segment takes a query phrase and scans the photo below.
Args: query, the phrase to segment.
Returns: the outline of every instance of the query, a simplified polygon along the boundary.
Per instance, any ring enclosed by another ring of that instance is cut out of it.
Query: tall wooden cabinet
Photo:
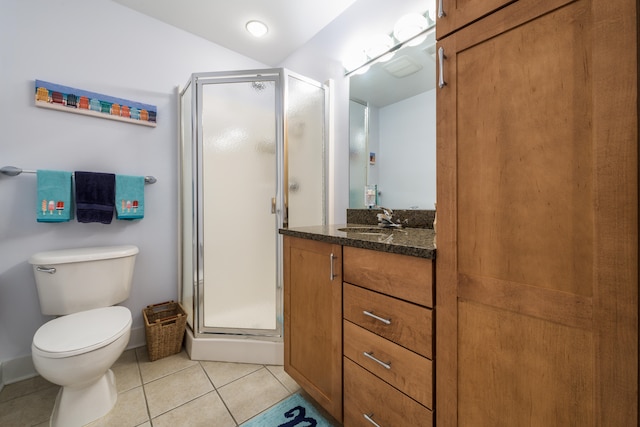
[[[338,421],[342,421],[342,246],[328,243],[286,236],[283,240],[284,244],[284,275],[285,371],[297,382]]]
[[[436,291],[436,426],[634,426],[638,424],[638,134],[637,1],[562,0],[476,1],[444,0],[445,17],[437,23],[442,60],[438,60],[443,86],[437,92],[438,284]],[[456,9],[467,9],[467,15],[456,18]],[[469,6],[484,3],[485,9]]]

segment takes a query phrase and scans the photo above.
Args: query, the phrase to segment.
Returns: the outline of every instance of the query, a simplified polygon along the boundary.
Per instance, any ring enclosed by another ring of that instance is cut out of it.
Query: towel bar
[[[36,173],[36,170],[27,170],[12,166],[5,166],[0,168],[0,173],[9,176],[16,176],[22,173]],[[153,176],[145,176],[144,178],[146,184],[154,184],[158,180]]]

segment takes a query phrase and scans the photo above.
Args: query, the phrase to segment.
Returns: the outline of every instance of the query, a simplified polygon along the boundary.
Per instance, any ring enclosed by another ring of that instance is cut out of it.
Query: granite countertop
[[[393,253],[432,259],[436,258],[436,252],[433,242],[435,234],[433,229],[421,228],[380,228],[371,225],[355,224],[348,224],[298,227],[279,230],[280,234],[290,236],[336,244]],[[372,232],[368,233],[341,231],[342,228],[368,228]]]

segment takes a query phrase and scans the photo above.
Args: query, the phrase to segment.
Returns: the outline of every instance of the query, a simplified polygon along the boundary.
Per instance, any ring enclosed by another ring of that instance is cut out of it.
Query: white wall
[[[35,223],[36,177],[32,173],[9,178],[0,174],[0,200],[4,201],[0,214],[0,362],[30,356],[31,339],[36,330],[46,319],[40,313],[33,275],[27,262],[30,255],[38,251],[91,245],[134,244],[140,248],[134,277],[133,294],[125,303],[134,315],[134,327],[143,332],[141,311],[146,305],[177,298],[177,106],[176,86],[184,84],[192,72],[264,68],[262,64],[135,12],[108,0],[0,0],[0,131],[0,166],[11,165],[29,169],[81,170],[154,175],[159,181],[145,187],[145,218],[138,222],[114,221],[111,225],[70,223],[55,224]],[[158,127],[152,128],[34,107],[34,79],[39,79],[155,105],[158,110]],[[12,380],[5,370],[5,381]]]
[[[406,208],[417,206],[421,209],[433,209],[436,198],[436,98],[435,89],[379,109],[379,137],[380,143],[376,166],[379,175],[378,189],[381,193],[378,203],[391,208],[402,207]]]

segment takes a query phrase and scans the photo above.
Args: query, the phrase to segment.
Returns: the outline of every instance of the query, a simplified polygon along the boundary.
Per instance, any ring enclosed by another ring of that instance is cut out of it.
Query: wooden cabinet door
[[[638,426],[638,219],[637,2],[633,0],[596,1],[520,0],[439,41],[438,48],[444,49],[443,76],[446,85],[437,92],[438,271],[436,293],[436,414],[438,426]]]
[[[438,7],[436,25],[437,40],[468,24],[516,0],[438,0]]]
[[[284,236],[284,321],[285,371],[337,420],[342,421],[342,246],[309,240]]]

